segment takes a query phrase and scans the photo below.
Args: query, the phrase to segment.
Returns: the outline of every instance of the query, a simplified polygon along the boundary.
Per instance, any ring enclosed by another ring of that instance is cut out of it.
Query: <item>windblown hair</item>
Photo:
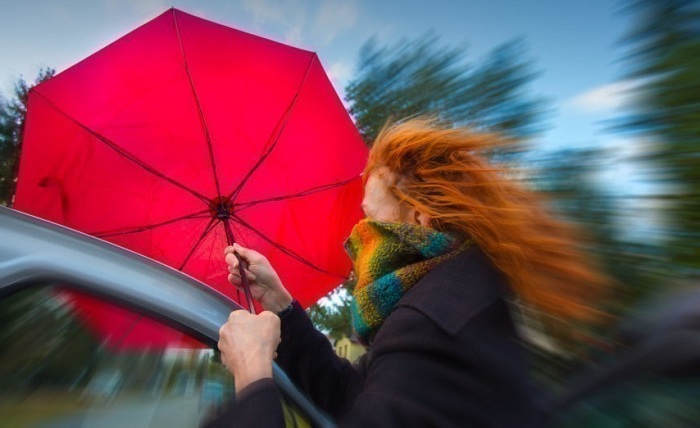
[[[438,125],[435,120],[427,118],[415,118],[403,122],[385,126],[374,142],[364,174],[364,178],[379,168],[385,168],[397,175],[397,182],[390,189],[399,200],[427,215],[433,228],[471,238],[505,276],[513,292],[524,301],[552,316],[585,321],[595,321],[601,313],[591,306],[606,287],[608,279],[597,270],[591,260],[582,250],[580,237],[573,226],[555,218],[547,212],[542,198],[510,177],[507,170],[493,166],[479,154],[502,144],[504,139],[494,134],[479,133],[463,128],[451,128]]]

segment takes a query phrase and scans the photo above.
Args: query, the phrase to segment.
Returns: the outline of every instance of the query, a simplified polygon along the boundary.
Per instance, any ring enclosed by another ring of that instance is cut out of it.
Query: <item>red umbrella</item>
[[[359,207],[362,193],[360,175],[368,151],[329,81],[315,53],[295,48],[227,27],[172,9],[30,91],[15,208],[106,239],[174,267],[239,301],[243,300],[227,281],[222,249],[232,240],[267,254],[289,290],[306,307],[341,283],[351,268],[340,244],[362,215]]]

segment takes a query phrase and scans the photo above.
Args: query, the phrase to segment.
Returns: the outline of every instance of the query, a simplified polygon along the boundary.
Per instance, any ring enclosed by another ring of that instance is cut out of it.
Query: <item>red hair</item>
[[[591,306],[608,284],[608,279],[597,270],[590,259],[582,250],[578,233],[574,227],[553,217],[546,211],[541,197],[506,175],[507,171],[492,165],[478,154],[505,143],[498,135],[474,132],[468,129],[441,127],[433,119],[417,118],[383,127],[371,150],[364,176],[380,168],[385,168],[398,175],[398,181],[390,189],[400,201],[427,215],[433,228],[472,238],[492,262],[506,277],[513,292],[525,301],[552,315],[589,321],[596,319],[601,313]]]

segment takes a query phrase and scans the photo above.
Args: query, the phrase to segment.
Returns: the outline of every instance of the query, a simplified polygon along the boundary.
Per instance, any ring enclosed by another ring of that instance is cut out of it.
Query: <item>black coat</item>
[[[278,363],[298,386],[321,408],[336,418],[341,426],[360,427],[541,427],[538,393],[530,386],[527,369],[506,304],[501,297],[504,290],[503,279],[476,247],[443,263],[427,275],[407,293],[381,327],[371,345],[371,349],[355,366],[335,355],[325,336],[315,330],[302,308],[298,306],[282,321],[282,343],[278,350]],[[284,426],[278,395],[271,380],[262,380],[251,385],[240,394],[236,414],[231,421],[237,426]]]

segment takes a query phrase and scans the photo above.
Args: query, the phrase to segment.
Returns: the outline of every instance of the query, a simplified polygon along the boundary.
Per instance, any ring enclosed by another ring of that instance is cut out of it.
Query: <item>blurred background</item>
[[[691,0],[487,1],[254,0],[197,2],[193,0],[171,2],[184,11],[237,28],[317,52],[368,145],[386,120],[424,113],[439,114],[445,121],[503,133],[514,141],[509,150],[497,153],[497,158],[517,168],[519,180],[545,193],[552,209],[585,230],[582,245],[592,253],[615,284],[611,298],[599,304],[611,320],[606,329],[592,329],[578,340],[558,342],[555,332],[537,325],[536,316],[522,308],[522,323],[529,336],[538,381],[557,394],[569,378],[617,357],[627,342],[616,326],[648,322],[659,302],[695,292],[700,275],[700,2]],[[11,206],[21,144],[27,90],[169,8],[163,1],[2,1],[0,61],[0,203]],[[622,385],[607,395],[585,403],[565,421],[568,426],[695,426],[700,416],[691,399],[700,393],[698,374]],[[313,320],[335,340],[350,336],[347,283],[310,310]]]

